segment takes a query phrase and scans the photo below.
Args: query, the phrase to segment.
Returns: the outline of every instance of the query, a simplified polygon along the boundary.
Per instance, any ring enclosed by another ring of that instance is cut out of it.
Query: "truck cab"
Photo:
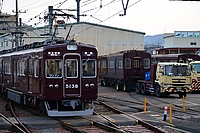
[[[159,96],[163,94],[178,94],[180,98],[181,97],[186,97],[186,94],[191,91],[190,83],[191,85],[190,79],[191,74],[190,67],[188,64],[184,63],[179,63],[167,62],[169,63],[164,62],[162,63],[158,63],[156,73],[156,77],[154,85],[155,86],[155,90],[154,90],[156,95]]]
[[[150,77],[143,80],[138,80],[136,86],[136,92],[139,93],[145,94],[150,93],[152,93],[159,97],[161,96],[173,94],[177,94],[182,98],[183,96],[186,97],[187,93],[191,91],[191,72],[190,65],[189,65],[186,63],[166,62],[160,62],[156,64],[152,64],[151,67],[149,74],[149,76],[146,72],[145,77]]]

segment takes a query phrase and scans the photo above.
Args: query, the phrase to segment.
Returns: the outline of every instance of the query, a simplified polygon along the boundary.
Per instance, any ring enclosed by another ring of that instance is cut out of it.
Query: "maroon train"
[[[145,51],[134,50],[130,50],[128,51],[122,51],[120,52],[107,55],[101,56],[98,57],[98,66],[100,82],[102,86],[107,86],[114,85],[116,90],[129,91],[134,90],[136,82],[139,79],[144,79],[145,77],[145,72],[146,72],[150,71],[151,57],[151,55],[150,54],[145,52]]]
[[[70,41],[66,41],[58,41],[55,43],[37,42],[19,47],[17,50],[12,50],[2,51],[0,55],[0,93],[8,97],[8,99],[12,100],[18,103],[37,108],[41,112],[45,113],[49,116],[73,116],[88,115],[93,113],[94,101],[97,97],[98,92],[97,87],[97,50],[95,46],[87,44],[78,43],[72,40]]]

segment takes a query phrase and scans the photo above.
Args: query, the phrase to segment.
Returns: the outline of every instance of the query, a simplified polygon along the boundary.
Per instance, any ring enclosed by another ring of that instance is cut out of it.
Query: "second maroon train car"
[[[150,54],[145,52],[145,51],[134,50],[131,50],[127,51],[122,51],[120,52],[107,55],[101,56],[98,57],[99,69],[99,74],[100,82],[102,86],[107,86],[114,85],[116,90],[130,91],[134,89],[136,82],[139,79],[144,79],[145,77],[145,72],[148,72],[150,69],[151,60],[151,56]]]

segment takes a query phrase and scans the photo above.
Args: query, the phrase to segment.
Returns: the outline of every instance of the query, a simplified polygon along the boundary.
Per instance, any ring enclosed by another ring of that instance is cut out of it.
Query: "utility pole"
[[[15,18],[16,16],[16,29],[14,35],[15,33],[15,46],[17,50],[19,45],[18,38],[18,34],[22,34],[21,33],[20,31],[19,33],[19,27],[18,23],[19,23],[18,21],[19,17],[18,19],[18,13],[25,13],[27,12],[22,12],[18,11],[18,0],[16,0],[16,10],[15,14],[16,12]],[[21,29],[21,24],[20,27]],[[13,10],[13,12],[14,12],[14,11]],[[21,21],[21,20],[20,19],[20,21]],[[20,35],[20,36],[21,36],[22,35]],[[20,44],[21,44],[21,43],[20,42]]]
[[[53,6],[49,6],[49,10],[48,8],[49,12],[48,10],[49,14],[48,12],[49,17],[48,15],[49,23],[49,36],[50,38],[49,39],[53,38],[52,37],[52,33],[53,19]]]
[[[77,4],[77,23],[81,22],[80,21],[80,1],[82,0],[76,0]]]
[[[124,6],[124,4],[123,0],[120,1],[122,1],[123,11],[124,9],[124,14],[119,14],[119,16],[125,16],[126,14],[126,12],[128,5],[129,0],[127,0],[126,6]]]
[[[18,0],[16,0],[16,29],[15,38],[15,42],[16,50],[18,47],[18,34],[17,36],[18,28]]]

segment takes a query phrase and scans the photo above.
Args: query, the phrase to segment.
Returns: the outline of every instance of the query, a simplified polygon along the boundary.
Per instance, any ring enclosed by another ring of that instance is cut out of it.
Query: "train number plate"
[[[66,88],[75,89],[73,88],[77,89],[78,88],[78,84],[66,84]]]

